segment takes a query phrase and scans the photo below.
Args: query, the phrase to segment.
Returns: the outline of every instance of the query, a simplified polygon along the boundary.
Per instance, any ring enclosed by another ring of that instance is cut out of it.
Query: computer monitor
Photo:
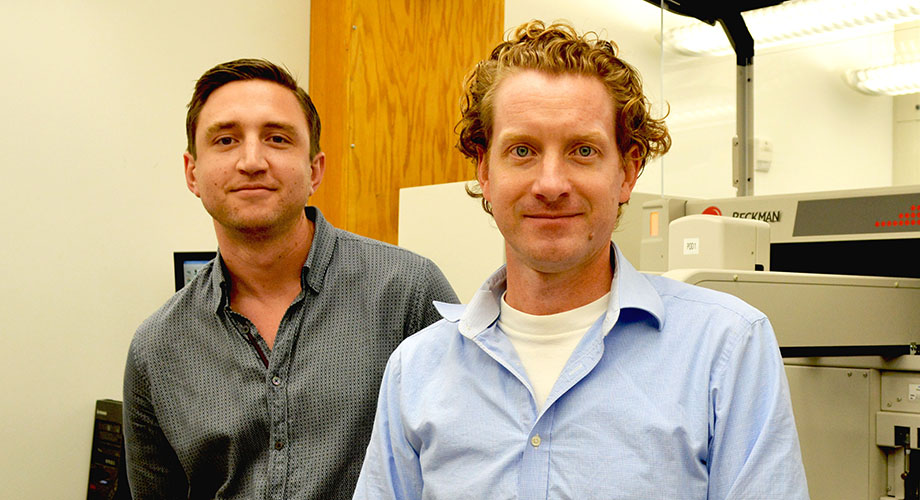
[[[197,252],[174,252],[174,271],[176,292],[181,289],[197,275],[201,268],[216,257],[216,251],[199,251]]]

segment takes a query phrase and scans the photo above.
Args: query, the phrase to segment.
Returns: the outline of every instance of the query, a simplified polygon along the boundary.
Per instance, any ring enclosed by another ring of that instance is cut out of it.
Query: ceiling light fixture
[[[757,50],[793,43],[812,42],[845,36],[853,36],[854,32],[889,28],[894,24],[920,19],[920,3],[915,0],[790,0],[779,5],[745,12],[742,15],[754,39]],[[663,35],[663,43],[668,47],[683,53],[694,55],[723,55],[732,53],[732,49],[722,29],[702,22],[696,22],[667,30]]]
[[[863,69],[854,70],[847,73],[847,80],[852,86],[865,93],[875,95],[902,95],[920,92],[920,61],[900,63]]]

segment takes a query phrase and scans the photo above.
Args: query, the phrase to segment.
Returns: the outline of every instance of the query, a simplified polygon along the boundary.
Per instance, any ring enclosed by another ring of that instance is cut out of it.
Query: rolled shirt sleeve
[[[123,392],[123,403],[126,463],[130,465],[127,470],[132,497],[136,500],[153,499],[187,498],[188,494],[187,480],[178,458],[159,425],[150,397],[149,383],[132,343],[126,363]]]
[[[422,498],[422,475],[418,450],[409,440],[403,426],[400,357],[398,350],[389,360],[382,382],[372,435],[356,490],[354,498],[371,500],[394,499],[406,500]]]
[[[710,457],[709,499],[808,499],[807,486],[801,461],[800,448],[790,401],[789,389],[781,357],[772,327],[765,317],[751,323],[745,334],[732,337],[734,344],[728,347],[716,368],[711,393],[714,417],[711,430]]]

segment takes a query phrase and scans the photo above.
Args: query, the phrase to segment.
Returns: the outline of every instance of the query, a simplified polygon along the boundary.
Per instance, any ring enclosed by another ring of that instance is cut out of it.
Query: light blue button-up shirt
[[[355,496],[360,499],[733,499],[803,499],[808,494],[782,361],[771,325],[762,313],[729,295],[637,272],[618,251],[609,307],[584,336],[561,373],[542,410],[537,409],[527,374],[508,338],[496,326],[506,274],[503,268],[490,277],[467,306],[438,304],[443,319],[403,342],[390,358],[381,387],[373,433]]]

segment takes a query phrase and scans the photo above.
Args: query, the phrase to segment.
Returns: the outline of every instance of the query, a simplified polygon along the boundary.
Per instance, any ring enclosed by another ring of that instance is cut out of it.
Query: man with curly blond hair
[[[782,361],[770,323],[763,314],[732,296],[637,272],[610,240],[620,212],[648,160],[667,151],[671,140],[663,120],[651,116],[638,71],[617,57],[617,46],[592,34],[580,35],[569,25],[532,22],[521,26],[468,76],[458,148],[475,163],[478,183],[469,193],[480,198],[505,238],[507,263],[486,281],[467,306],[438,305],[443,319],[402,343],[390,358],[383,378],[373,433],[354,498],[688,499],[802,499],[808,494]]]

